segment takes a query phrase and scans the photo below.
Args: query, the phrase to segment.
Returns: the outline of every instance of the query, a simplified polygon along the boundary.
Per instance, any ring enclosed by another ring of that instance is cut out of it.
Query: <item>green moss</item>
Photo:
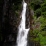
[[[46,36],[46,31],[41,31],[41,33],[40,31],[41,35]]]
[[[46,45],[46,36],[43,36],[43,35],[39,33],[38,36],[39,36],[40,44],[42,45]]]
[[[37,36],[35,39],[34,37],[34,41],[39,41],[39,38]]]

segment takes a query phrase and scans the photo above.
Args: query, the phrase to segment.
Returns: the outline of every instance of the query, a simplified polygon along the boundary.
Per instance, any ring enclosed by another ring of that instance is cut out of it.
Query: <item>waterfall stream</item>
[[[26,25],[25,27],[26,23],[26,14],[27,2],[26,4],[24,0],[23,1],[23,6],[22,15],[21,13],[22,18],[18,29],[19,29],[17,39],[17,46],[27,46],[27,37],[29,29],[30,28],[26,29]]]

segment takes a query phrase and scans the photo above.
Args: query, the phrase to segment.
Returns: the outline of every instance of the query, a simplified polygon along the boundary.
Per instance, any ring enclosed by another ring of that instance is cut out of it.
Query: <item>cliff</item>
[[[18,27],[20,23],[21,19],[22,5],[22,0],[17,1],[19,0],[0,0],[0,5],[1,3],[0,10],[1,8],[0,13],[0,41],[2,46],[11,46],[16,45],[16,41],[18,32]],[[32,0],[25,0],[25,1],[28,5],[27,4],[26,18],[26,28],[30,28],[30,30],[28,34],[28,40],[27,38],[28,42],[28,45],[26,46],[42,46],[46,45],[46,41],[45,43],[46,39],[46,0],[42,1],[44,0],[34,0],[36,1]]]

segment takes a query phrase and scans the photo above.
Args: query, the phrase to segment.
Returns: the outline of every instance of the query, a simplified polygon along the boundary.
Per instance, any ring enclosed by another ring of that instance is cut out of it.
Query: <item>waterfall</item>
[[[30,28],[27,29],[25,28],[26,26],[25,27],[26,23],[25,25],[26,21],[26,15],[25,17],[26,13],[27,2],[26,4],[24,0],[23,1],[23,6],[22,15],[21,13],[22,18],[18,29],[19,29],[18,33],[17,42],[17,46],[27,46],[27,37],[29,29]]]

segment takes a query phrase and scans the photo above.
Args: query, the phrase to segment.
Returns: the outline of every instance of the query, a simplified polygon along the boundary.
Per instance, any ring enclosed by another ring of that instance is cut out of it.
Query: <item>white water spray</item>
[[[25,28],[26,16],[25,17],[26,13],[26,9],[27,3],[24,2],[24,0],[23,1],[23,5],[22,16],[21,22],[19,26],[18,36],[17,39],[17,46],[27,46],[27,37],[29,29],[25,29]]]

